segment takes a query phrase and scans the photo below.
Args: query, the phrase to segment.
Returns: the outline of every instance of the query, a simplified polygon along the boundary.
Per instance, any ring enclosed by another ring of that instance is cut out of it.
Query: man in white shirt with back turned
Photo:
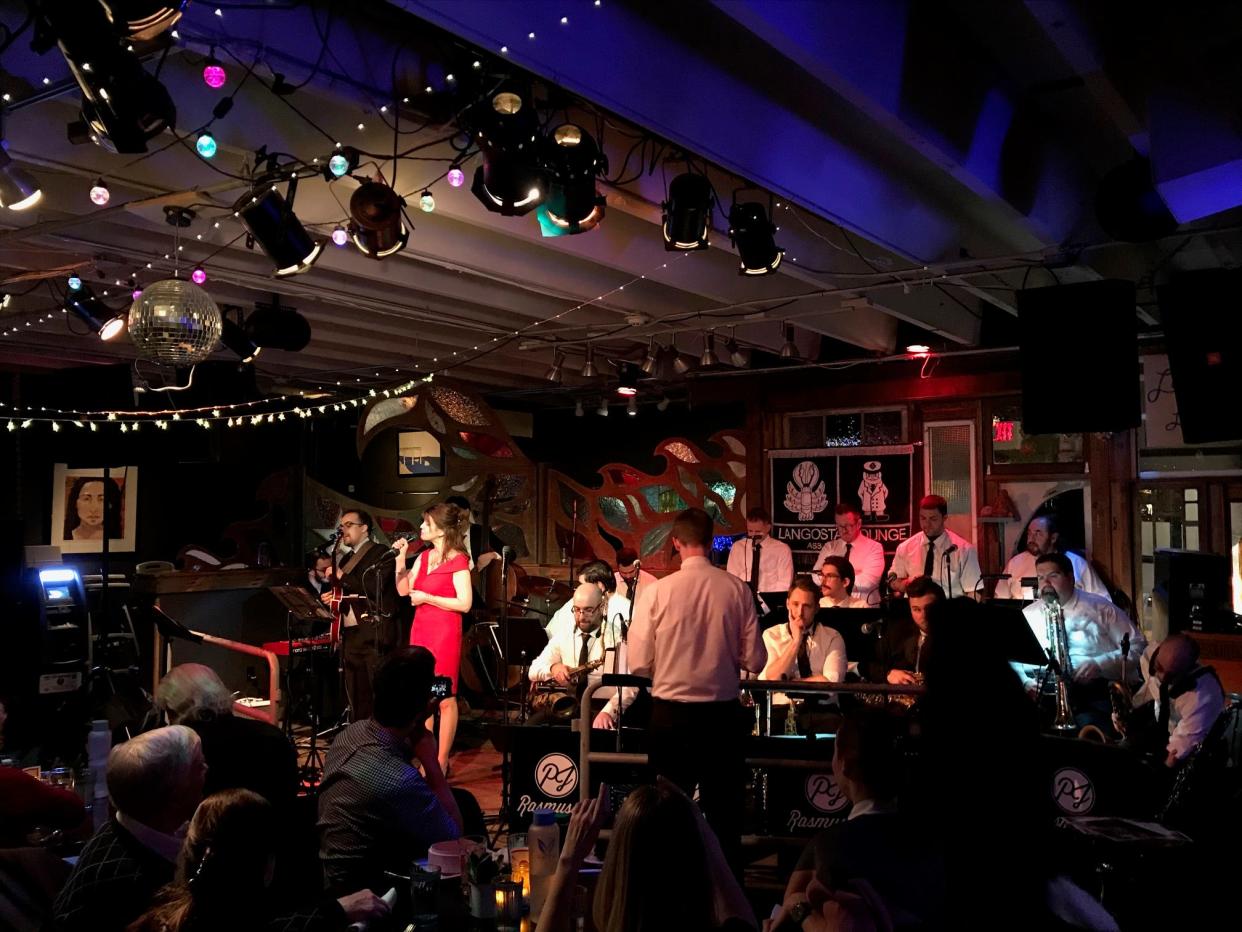
[[[845,557],[854,569],[854,583],[853,594],[867,603],[879,602],[878,592],[886,561],[882,544],[862,534],[863,522],[861,510],[855,504],[841,503],[835,507],[835,517],[837,537],[823,546],[813,567],[812,575],[817,583],[821,582],[820,573],[825,560],[831,556]]]
[[[762,614],[783,604],[794,574],[792,551],[788,545],[771,537],[772,522],[769,514],[763,507],[753,507],[746,514],[747,537],[734,543],[730,551],[726,567],[728,572],[748,585],[754,595],[757,607]]]
[[[681,559],[680,569],[651,585],[645,592],[640,587],[628,644],[631,673],[652,678],[653,705],[649,737],[651,771],[673,780],[690,795],[698,785],[702,808],[736,874],[742,867],[740,844],[745,800],[745,739],[750,727],[738,699],[741,670],[760,674],[767,660],[752,595],[745,583],[709,563],[714,521],[703,509],[691,508],[677,515],[670,536]]]
[[[1030,601],[1036,598],[1035,586],[1022,584],[1024,579],[1033,580],[1036,575],[1036,561],[1038,557],[1051,552],[1063,552],[1072,564],[1076,590],[1111,599],[1109,591],[1087,561],[1076,553],[1058,550],[1059,534],[1055,519],[1050,513],[1033,518],[1028,525],[1026,536],[1026,549],[1009,560],[1004,569],[1009,578],[998,580],[995,592],[996,598],[1022,599]]]
[[[971,543],[946,528],[947,502],[942,496],[932,494],[924,496],[919,503],[920,531],[897,547],[890,571],[890,590],[902,594],[911,580],[918,577],[927,577],[938,583],[948,598],[963,596],[977,597],[976,591],[981,578],[977,552]]]

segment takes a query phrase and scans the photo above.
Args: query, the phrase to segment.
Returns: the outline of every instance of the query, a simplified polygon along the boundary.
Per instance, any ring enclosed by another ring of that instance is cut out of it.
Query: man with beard
[[[995,593],[997,598],[1021,599],[1029,601],[1036,599],[1034,586],[1022,584],[1024,579],[1033,579],[1036,575],[1036,560],[1045,554],[1055,552],[1064,552],[1072,566],[1076,590],[1109,598],[1111,594],[1087,561],[1076,553],[1059,550],[1059,534],[1054,515],[1048,514],[1033,518],[1027,528],[1025,550],[1011,558],[1005,566],[1004,573],[1010,578],[998,580]]]

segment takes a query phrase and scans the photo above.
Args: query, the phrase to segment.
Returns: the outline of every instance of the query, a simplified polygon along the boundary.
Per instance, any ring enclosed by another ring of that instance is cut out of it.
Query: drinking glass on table
[[[507,841],[507,845],[511,878],[521,884],[523,897],[528,899],[530,894],[530,856],[528,842],[526,833],[509,833]]]
[[[415,864],[412,868],[410,881],[411,911],[412,915],[434,914],[438,912],[438,900],[441,877],[441,868],[437,865],[429,865],[425,867]]]

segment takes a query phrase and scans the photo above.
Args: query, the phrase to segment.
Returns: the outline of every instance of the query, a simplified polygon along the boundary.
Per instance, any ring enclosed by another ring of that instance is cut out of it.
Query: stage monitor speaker
[[[1135,288],[1131,281],[1103,280],[1022,291],[1018,293],[1022,395],[1022,428],[1026,434],[1124,431],[1140,424],[1140,397]]]
[[[1155,551],[1155,598],[1162,598],[1166,605],[1168,634],[1184,631],[1215,631],[1228,630],[1232,627],[1230,560],[1226,555],[1178,549],[1161,548]]]
[[[1235,270],[1207,270],[1180,275],[1158,290],[1160,311],[1181,430],[1185,443],[1201,443],[1242,439],[1242,408],[1233,402],[1242,373],[1242,318],[1236,305],[1242,295],[1242,272]]]

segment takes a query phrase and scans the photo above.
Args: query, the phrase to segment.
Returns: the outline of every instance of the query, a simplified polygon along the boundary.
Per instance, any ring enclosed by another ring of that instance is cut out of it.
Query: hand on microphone
[[[409,538],[402,537],[395,540],[391,549],[400,562],[404,559],[409,546]]]

